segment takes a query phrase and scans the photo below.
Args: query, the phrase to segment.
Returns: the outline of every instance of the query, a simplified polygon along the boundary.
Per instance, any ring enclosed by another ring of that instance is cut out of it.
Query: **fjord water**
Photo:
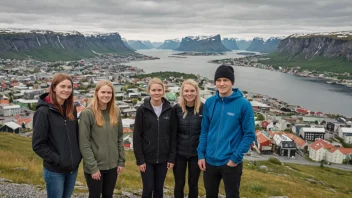
[[[235,87],[251,92],[263,94],[280,99],[291,104],[295,104],[313,111],[321,111],[325,113],[330,113],[341,114],[352,118],[352,88],[345,87],[341,85],[332,84],[328,84],[319,79],[307,78],[279,72],[247,67],[234,66],[235,74]],[[173,71],[196,74],[212,79],[218,64],[209,63],[208,61],[217,59],[243,57],[242,55],[237,55],[235,51],[229,52],[225,55],[217,56],[187,56],[187,58],[183,58],[167,57],[178,52],[168,50],[158,50],[154,49],[150,50],[138,50],[137,52],[145,55],[159,57],[159,60],[143,61],[136,61],[126,64],[144,69],[145,72]]]

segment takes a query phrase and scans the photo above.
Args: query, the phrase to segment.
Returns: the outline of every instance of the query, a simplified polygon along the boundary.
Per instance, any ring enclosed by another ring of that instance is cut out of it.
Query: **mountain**
[[[222,44],[227,48],[231,50],[239,50],[239,47],[238,49],[237,43],[235,38],[225,38],[222,40]]]
[[[265,41],[263,38],[255,37],[257,38],[254,38],[250,45],[246,50],[249,51],[254,51],[266,53],[271,53],[276,51],[278,46],[281,39],[277,37],[272,37]]]
[[[127,40],[123,38],[122,40],[126,47],[134,51],[137,51],[134,49],[129,45]]]
[[[157,48],[163,44],[163,42],[152,42],[153,48]]]
[[[299,57],[305,59],[311,59],[319,57],[332,58],[341,58],[352,62],[352,31],[344,31],[342,32],[321,33],[307,34],[295,34],[288,37],[282,40],[281,41],[278,46],[278,53],[284,54],[291,58]]]
[[[98,34],[90,34],[86,36],[79,32],[75,31],[60,32],[56,31],[56,32],[49,30],[37,30],[15,29],[0,29],[0,58],[5,58],[24,59],[28,57],[31,57],[35,59],[47,61],[68,60],[78,60],[78,59],[94,57],[102,53],[129,53],[133,52],[124,45],[119,34],[118,33]]]
[[[241,50],[246,50],[249,46],[251,44],[252,40],[238,39],[236,39],[236,43],[240,51]]]
[[[138,40],[128,40],[127,42],[129,46],[136,50],[145,49],[151,49],[151,47],[152,49],[152,45],[149,40],[149,43],[144,41]],[[150,45],[148,44],[150,43]],[[150,46],[151,46],[150,48],[149,46]]]
[[[221,38],[219,34],[214,36],[197,36],[193,37],[191,36],[183,38],[181,42],[179,47],[175,50],[182,51],[186,51],[205,52],[222,52],[231,51],[225,47],[221,42]]]
[[[173,50],[179,47],[180,43],[180,40],[178,39],[174,39],[172,40],[166,40],[158,47],[156,48],[159,49],[169,49]]]

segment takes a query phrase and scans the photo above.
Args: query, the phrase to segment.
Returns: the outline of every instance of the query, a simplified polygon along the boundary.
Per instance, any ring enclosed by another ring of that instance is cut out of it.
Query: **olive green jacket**
[[[118,115],[118,121],[117,125],[113,126],[110,123],[109,113],[108,110],[103,110],[102,113],[105,121],[104,125],[100,127],[96,124],[96,120],[94,116],[93,111],[89,107],[81,112],[79,124],[79,139],[80,149],[83,159],[84,167],[84,171],[89,174],[93,174],[100,170],[109,170],[120,166],[125,167],[125,157],[123,143],[123,129],[121,116],[119,110]]]

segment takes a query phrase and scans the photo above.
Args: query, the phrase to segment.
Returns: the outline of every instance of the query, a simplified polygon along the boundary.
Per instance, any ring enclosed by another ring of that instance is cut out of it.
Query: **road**
[[[285,157],[280,156],[274,153],[275,154],[259,154],[256,152],[252,151],[251,154],[251,156],[245,156],[244,159],[247,160],[254,161],[252,160],[261,161],[265,161],[269,159],[270,157],[274,157],[280,160],[281,162],[286,163],[300,164],[305,165],[320,166],[320,162],[315,162],[309,161],[303,157],[299,155],[297,155],[296,154],[295,159],[288,159]],[[340,164],[336,164],[326,165],[324,164],[325,167],[329,167],[338,169],[346,171],[352,171],[352,165],[346,166],[348,165]]]

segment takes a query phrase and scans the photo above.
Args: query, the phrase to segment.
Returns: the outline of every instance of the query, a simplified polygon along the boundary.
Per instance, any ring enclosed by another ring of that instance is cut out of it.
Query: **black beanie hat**
[[[215,83],[218,78],[228,78],[232,83],[233,84],[235,79],[234,70],[232,66],[222,65],[220,65],[217,69],[215,73],[214,82]]]

